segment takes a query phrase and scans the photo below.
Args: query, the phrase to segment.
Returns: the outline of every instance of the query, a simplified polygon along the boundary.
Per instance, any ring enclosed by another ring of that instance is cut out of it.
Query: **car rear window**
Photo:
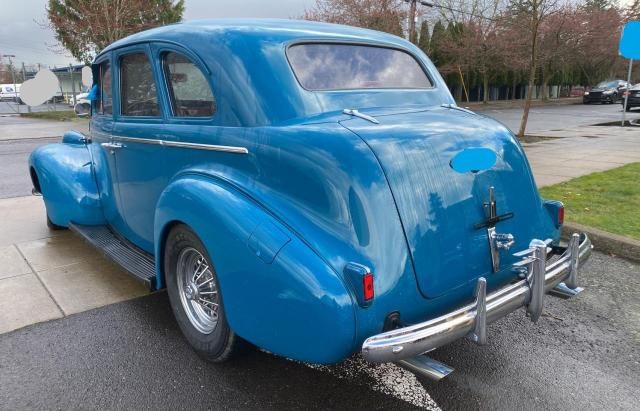
[[[291,66],[299,82],[305,89],[318,91],[327,90],[373,89],[418,89],[432,87],[432,84],[422,67],[413,56],[406,52],[389,48],[364,45],[340,44],[307,43],[294,45],[288,48],[287,55]]]

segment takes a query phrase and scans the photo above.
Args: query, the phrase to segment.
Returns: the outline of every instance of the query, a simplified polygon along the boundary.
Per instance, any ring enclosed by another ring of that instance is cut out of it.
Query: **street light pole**
[[[409,41],[415,44],[417,41],[417,36],[415,24],[416,20],[416,16],[417,6],[418,2],[421,5],[428,7],[437,7],[432,3],[427,1],[421,0],[402,0],[405,2],[410,4],[409,11]]]
[[[22,62],[22,69],[23,79],[23,83],[27,80],[26,77],[26,71],[24,62]],[[30,114],[31,110],[31,106],[27,104],[27,110]]]
[[[5,57],[9,59],[9,65],[12,76],[14,96],[16,102],[17,104],[17,87],[15,78],[15,74],[13,64],[11,59],[17,57],[14,55],[2,55],[2,57]],[[19,114],[20,110],[20,106],[18,103],[17,108]]]
[[[416,43],[415,39],[416,35],[415,31],[416,9],[416,0],[410,0],[409,21],[409,41],[415,44]]]

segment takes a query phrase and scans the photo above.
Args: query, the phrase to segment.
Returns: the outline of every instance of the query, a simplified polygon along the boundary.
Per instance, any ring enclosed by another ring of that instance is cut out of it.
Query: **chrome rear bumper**
[[[592,247],[590,240],[586,235],[573,234],[567,248],[563,250],[559,259],[547,264],[547,254],[551,250],[545,242],[533,239],[529,249],[515,254],[523,260],[513,265],[513,269],[521,272],[524,279],[487,295],[485,278],[479,278],[476,289],[476,301],[459,309],[428,321],[392,330],[370,337],[363,342],[362,353],[365,359],[372,362],[393,362],[413,357],[428,352],[465,336],[480,344],[486,343],[486,328],[488,324],[522,307],[526,307],[527,314],[535,323],[542,313],[545,294],[560,284],[560,289],[577,290],[577,274],[579,266],[589,257]]]

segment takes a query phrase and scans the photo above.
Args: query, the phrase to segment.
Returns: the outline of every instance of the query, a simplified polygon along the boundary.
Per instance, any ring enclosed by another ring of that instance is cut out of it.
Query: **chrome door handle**
[[[125,146],[123,144],[116,142],[105,142],[100,145],[104,148],[109,150],[112,155],[116,154],[115,153],[115,150],[118,149],[122,148]]]
[[[101,143],[101,146],[105,148],[113,149],[117,149],[125,147],[120,143],[114,142],[104,142],[106,143]]]

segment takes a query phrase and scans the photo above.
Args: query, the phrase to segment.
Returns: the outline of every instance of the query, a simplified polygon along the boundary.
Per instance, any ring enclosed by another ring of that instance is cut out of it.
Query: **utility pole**
[[[23,61],[22,63],[22,67],[23,83],[27,80],[26,75],[25,65]],[[31,112],[31,106],[27,104],[27,111],[30,112]]]
[[[5,57],[9,59],[9,67],[11,72],[13,83],[14,89],[14,97],[17,104],[17,87],[15,77],[15,73],[12,61],[11,59],[17,57],[14,55],[2,55],[2,57]],[[20,110],[20,107],[18,103],[17,108],[19,114]]]
[[[409,3],[409,41],[415,44],[417,43],[417,34],[415,25],[416,21],[416,17],[417,5],[418,4],[428,7],[439,7],[428,1],[420,0],[403,0],[404,2]]]
[[[69,70],[71,82],[72,89],[72,93],[73,105],[75,109],[76,103],[76,93],[74,80],[72,64],[70,62],[69,64]]]
[[[415,44],[417,43],[415,27],[416,13],[417,4],[416,6],[416,0],[410,0],[409,21],[409,40],[410,42]]]

